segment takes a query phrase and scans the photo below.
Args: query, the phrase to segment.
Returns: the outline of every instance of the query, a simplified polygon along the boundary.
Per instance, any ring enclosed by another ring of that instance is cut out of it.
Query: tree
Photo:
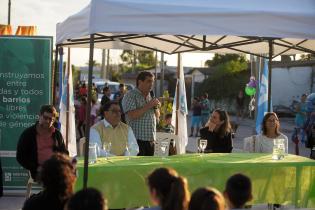
[[[315,60],[315,54],[302,54],[300,60],[304,61],[311,60]]]
[[[215,54],[213,60],[206,61],[206,65],[210,66],[215,68],[210,76],[200,84],[199,88],[198,88],[200,92],[209,92],[209,98],[216,100],[226,98],[232,98],[237,94],[239,90],[243,88],[248,80],[249,76],[249,72],[247,72],[248,64],[245,57],[241,55],[235,54],[229,54],[223,55]]]
[[[135,59],[136,69],[139,70],[143,70],[153,68],[155,67],[155,56],[153,51],[142,51],[138,50],[140,51],[135,51]],[[124,62],[123,69],[128,70],[130,70],[133,64],[134,60],[134,55],[132,50],[124,50],[120,56],[123,62]]]
[[[225,55],[218,54],[216,53],[212,60],[207,60],[205,63],[206,66],[211,67],[216,66],[220,64],[226,63],[226,62],[234,60],[235,61],[237,60],[241,62],[242,63],[246,62],[246,60],[244,56],[243,55],[235,54],[223,54]]]

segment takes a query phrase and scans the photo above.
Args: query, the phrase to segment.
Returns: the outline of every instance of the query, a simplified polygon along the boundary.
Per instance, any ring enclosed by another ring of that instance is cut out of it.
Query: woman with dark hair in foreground
[[[189,210],[225,210],[225,201],[223,195],[217,190],[213,188],[208,187],[204,187],[198,189],[193,192],[189,205]]]
[[[177,172],[173,169],[169,168],[159,168],[154,171],[148,176],[147,181],[149,188],[152,202],[157,206],[154,207],[144,209],[146,210],[188,210],[188,204],[190,195],[186,178],[179,176]]]
[[[102,194],[99,190],[92,188],[86,188],[88,189],[83,189],[75,193],[70,199],[67,205],[66,206],[65,210],[107,210],[107,202],[104,198]]]
[[[73,166],[68,156],[57,153],[55,154],[49,159],[43,163],[42,168],[40,174],[40,180],[43,186],[44,190],[37,194],[31,196],[24,204],[22,210],[63,210],[65,204],[68,200],[73,194],[75,181],[76,181],[75,171]]]

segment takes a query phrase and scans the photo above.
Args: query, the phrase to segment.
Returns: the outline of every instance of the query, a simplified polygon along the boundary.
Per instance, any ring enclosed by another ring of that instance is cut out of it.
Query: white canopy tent
[[[57,44],[67,45],[73,47],[89,47],[90,34],[95,34],[95,47],[111,49],[137,49],[137,46],[172,54],[173,53],[195,51],[207,51],[229,53],[241,52],[246,53],[269,54],[269,47],[265,37],[273,38],[274,56],[280,53],[291,54],[310,52],[315,49],[315,2],[311,0],[280,0],[276,1],[270,0],[263,1],[255,0],[195,0],[172,0],[92,0],[90,4],[78,13],[71,16],[61,23],[57,24]]]
[[[293,54],[305,52],[310,53],[315,53],[315,0],[268,0],[262,1],[256,0],[150,0],[91,0],[90,4],[78,13],[71,16],[61,23],[57,24],[57,48],[64,46],[71,47],[90,47],[89,86],[92,82],[93,58],[93,48],[116,49],[146,49],[164,52],[170,54],[188,52],[198,52],[202,51],[224,53],[246,53],[269,58],[269,69],[271,69],[271,59],[282,54]],[[84,182],[86,187],[87,177],[87,168],[85,166]],[[90,100],[91,94],[89,87],[88,101]],[[269,82],[269,98],[271,89]],[[84,161],[87,166],[87,156]],[[88,105],[87,112],[91,111]],[[261,54],[268,54],[268,57]],[[271,77],[270,72],[269,81]]]

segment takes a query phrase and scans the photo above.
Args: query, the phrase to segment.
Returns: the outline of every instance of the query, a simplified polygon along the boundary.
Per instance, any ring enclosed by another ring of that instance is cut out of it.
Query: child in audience
[[[86,188],[88,189],[83,189],[74,194],[74,196],[70,198],[69,202],[68,202],[66,210],[107,210],[107,202],[99,190],[92,188]]]
[[[229,178],[226,184],[225,190],[224,192],[224,196],[228,205],[230,209],[241,209],[245,207],[246,202],[251,201],[252,199],[252,186],[250,178],[242,174],[235,174]]]
[[[174,133],[174,126],[170,123],[172,123],[172,114],[166,114],[165,119],[165,123],[167,124],[163,127],[163,131],[167,133]]]
[[[189,205],[189,210],[225,210],[225,201],[223,195],[217,190],[213,188],[207,187],[203,187],[194,191],[191,197],[191,199]]]
[[[173,169],[169,168],[158,168],[151,173],[147,178],[147,182],[149,187],[151,199],[156,206],[154,207],[144,209],[146,210],[188,210],[188,204],[190,195],[186,178],[179,176],[177,172]]]

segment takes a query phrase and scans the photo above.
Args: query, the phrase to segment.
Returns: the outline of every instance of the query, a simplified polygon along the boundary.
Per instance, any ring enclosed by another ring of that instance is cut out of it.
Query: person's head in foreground
[[[92,188],[86,188],[88,189],[83,189],[79,191],[73,195],[68,202],[66,210],[107,210],[107,202],[99,190]]]
[[[247,202],[252,200],[252,186],[250,178],[242,174],[236,174],[232,176],[227,180],[225,189],[224,193],[224,197],[226,198],[227,205],[232,209],[244,208],[244,207]]]
[[[277,113],[271,112],[267,112],[269,113],[266,113],[263,119],[262,126],[262,131],[263,135],[267,136],[271,135],[272,136],[276,135],[276,136],[280,135],[280,124],[279,119],[276,114]]]
[[[223,196],[219,191],[214,188],[206,187],[201,187],[203,188],[199,188],[193,192],[189,205],[189,210],[225,210],[225,201]]]
[[[147,181],[149,188],[152,201],[154,204],[160,206],[162,210],[187,210],[190,195],[186,178],[179,176],[177,172],[173,169],[169,168],[158,168],[151,173],[147,178]]]
[[[51,158],[45,161],[42,166],[40,173],[39,179],[43,187],[43,191],[37,194],[32,195],[28,200],[26,200],[23,206],[22,210],[45,209],[49,210],[52,209],[56,210],[63,209],[66,203],[70,198],[73,194],[75,181],[76,181],[75,171],[73,166],[69,157],[63,154],[55,153]]]
[[[40,179],[43,185],[44,191],[51,195],[57,195],[61,200],[69,198],[73,194],[75,181],[76,181],[75,169],[74,168],[69,157],[63,154],[55,153],[52,157],[43,163],[40,175]]]

